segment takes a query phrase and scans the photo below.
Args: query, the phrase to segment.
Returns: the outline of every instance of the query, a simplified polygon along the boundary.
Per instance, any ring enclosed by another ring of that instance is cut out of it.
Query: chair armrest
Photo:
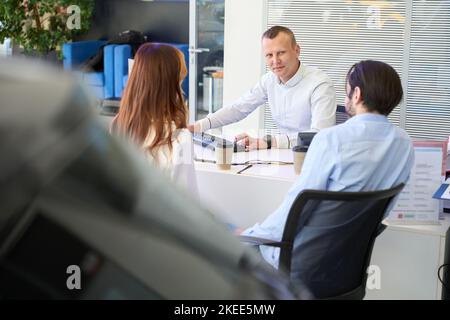
[[[377,228],[377,235],[375,236],[379,236],[387,227],[385,224],[381,223]]]
[[[96,54],[99,48],[107,42],[99,40],[97,41],[81,41],[63,44],[62,53],[63,51],[63,64],[65,70],[72,70],[92,56]]]
[[[289,244],[290,243],[280,241],[276,241],[274,240],[261,238],[249,236],[245,236],[241,235],[237,237],[241,242],[248,243],[254,245],[261,245],[277,247],[285,247],[289,248],[293,246]]]

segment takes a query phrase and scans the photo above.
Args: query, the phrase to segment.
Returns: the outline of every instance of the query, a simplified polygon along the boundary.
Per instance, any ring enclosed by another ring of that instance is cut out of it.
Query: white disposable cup
[[[219,140],[216,145],[215,147],[215,151],[216,163],[219,169],[222,170],[229,170],[231,167],[233,151],[233,145]]]
[[[303,164],[307,151],[307,147],[301,146],[296,146],[292,148],[293,153],[294,171],[296,175],[299,175],[301,172]]]

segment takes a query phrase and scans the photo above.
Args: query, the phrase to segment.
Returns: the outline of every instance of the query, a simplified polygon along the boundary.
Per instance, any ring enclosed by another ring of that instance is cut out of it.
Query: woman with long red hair
[[[192,136],[187,128],[188,110],[181,87],[181,83],[187,74],[187,70],[183,53],[174,47],[167,45],[152,43],[146,43],[141,46],[136,53],[131,73],[120,104],[120,109],[112,124],[112,132],[125,135],[140,145],[145,152],[149,161],[169,175],[173,181],[196,194],[197,187],[193,161],[193,151]]]

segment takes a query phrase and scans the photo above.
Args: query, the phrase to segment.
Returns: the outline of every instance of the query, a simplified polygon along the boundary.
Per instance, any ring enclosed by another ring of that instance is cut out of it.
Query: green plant
[[[14,43],[23,47],[25,53],[33,53],[41,55],[45,55],[52,51],[56,51],[60,60],[62,57],[61,49],[63,43],[71,41],[75,35],[81,34],[87,31],[90,25],[90,21],[94,6],[94,0],[0,0],[0,44],[6,38],[11,38]]]

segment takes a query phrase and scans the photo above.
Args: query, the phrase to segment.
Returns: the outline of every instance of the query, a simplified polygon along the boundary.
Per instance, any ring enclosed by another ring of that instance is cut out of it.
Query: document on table
[[[247,175],[263,176],[268,177],[275,178],[292,181],[296,180],[298,176],[295,174],[294,169],[292,164],[290,165],[265,164],[258,164],[260,165],[255,165],[243,172]]]
[[[426,142],[421,142],[414,143],[415,157],[415,162],[408,182],[400,195],[394,208],[389,215],[390,222],[400,221],[404,222],[409,221],[413,223],[422,222],[438,222],[439,218],[439,201],[432,198],[435,192],[441,184],[443,180],[443,162],[446,152],[446,143],[428,141]]]
[[[449,178],[441,185],[434,195],[433,198],[438,199],[450,199],[450,178]]]

